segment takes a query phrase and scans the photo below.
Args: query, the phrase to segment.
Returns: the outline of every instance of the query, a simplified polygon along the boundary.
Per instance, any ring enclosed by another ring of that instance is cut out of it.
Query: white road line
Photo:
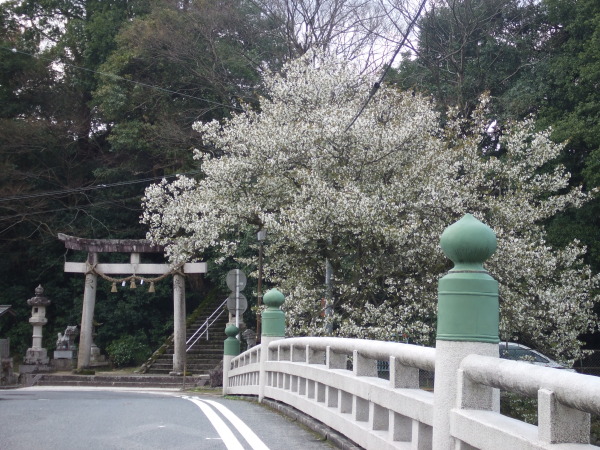
[[[222,439],[228,450],[244,450],[244,448],[237,438],[234,436],[232,431],[210,406],[192,397],[183,396],[182,398],[191,401],[199,407],[209,420]]]
[[[219,411],[223,416],[227,418],[232,425],[236,428],[252,448],[254,450],[270,450],[264,443],[241,419],[225,406],[215,401],[203,399],[198,401],[207,403],[211,405]]]

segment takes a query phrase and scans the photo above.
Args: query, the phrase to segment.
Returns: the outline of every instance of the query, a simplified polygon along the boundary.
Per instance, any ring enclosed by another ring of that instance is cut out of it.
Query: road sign
[[[236,284],[239,291],[244,289],[246,285],[247,280],[244,272],[238,269],[232,269],[227,273],[226,282],[229,289],[234,292],[236,291]]]
[[[232,315],[236,315],[236,309],[239,310],[239,314],[243,314],[247,309],[248,304],[245,295],[241,293],[237,294],[239,295],[238,300],[236,300],[236,294],[232,292],[227,299],[227,307],[229,311]],[[236,304],[238,304],[237,309]]]
[[[235,324],[239,329],[240,323],[240,316],[247,310],[247,298],[239,292],[246,286],[246,276],[240,269],[233,269],[228,272],[226,279],[227,286],[232,291],[227,300],[227,306],[230,313],[235,316]]]

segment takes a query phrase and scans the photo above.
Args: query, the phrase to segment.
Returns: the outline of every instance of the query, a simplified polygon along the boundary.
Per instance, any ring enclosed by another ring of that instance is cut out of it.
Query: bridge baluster
[[[369,401],[358,396],[354,394],[353,401],[353,408],[352,408],[354,416],[354,421],[365,422],[369,422]]]
[[[412,436],[413,420],[410,418],[400,414],[390,411],[389,418],[390,427],[389,425],[390,436],[391,440],[396,441],[411,442]]]
[[[324,351],[311,348],[310,345],[307,345],[307,363],[312,364],[323,364],[326,360],[326,352]]]
[[[390,356],[389,361],[389,380],[391,388],[412,388],[417,389],[420,387],[419,380],[419,369],[401,364],[394,356]]]
[[[299,376],[298,385],[298,395],[303,396],[307,395],[307,382],[306,378],[300,377]]]
[[[326,365],[328,369],[346,369],[347,355],[342,353],[337,353],[332,350],[330,346],[327,346],[326,351]]]
[[[307,379],[306,390],[307,391],[306,394],[307,398],[312,399],[316,398],[315,397],[315,383],[317,383],[313,380]]]
[[[377,377],[377,360],[368,358],[362,355],[355,349],[353,352],[353,372],[355,376]]]
[[[316,385],[316,401],[322,403],[326,402],[326,385],[322,383],[317,382]]]
[[[338,404],[339,396],[339,390],[333,387],[329,386],[327,387],[326,398],[326,403],[328,407],[337,408]]]
[[[292,346],[291,349],[291,361],[296,362],[306,362],[306,347],[296,346]]]
[[[432,427],[424,423],[414,420],[413,419],[412,428],[412,435],[411,440],[413,449],[423,450],[427,450],[432,449],[433,431]]]
[[[370,409],[369,412],[370,429],[378,431],[384,431],[388,430],[389,424],[389,410],[375,403],[371,402],[369,406]]]
[[[291,361],[291,350],[287,347],[278,346],[278,351],[277,360],[280,361]]]
[[[568,443],[589,444],[590,428],[590,414],[570,407],[562,404],[557,400],[554,392],[546,389],[540,389],[538,392],[538,436],[541,441],[549,444]]]
[[[293,392],[297,393],[299,389],[298,388],[299,381],[299,377],[295,375],[292,375],[291,378],[291,383],[290,390]]]
[[[352,394],[342,390],[340,390],[339,395],[339,403],[340,413],[345,414],[351,414],[352,412],[353,402],[353,398]]]

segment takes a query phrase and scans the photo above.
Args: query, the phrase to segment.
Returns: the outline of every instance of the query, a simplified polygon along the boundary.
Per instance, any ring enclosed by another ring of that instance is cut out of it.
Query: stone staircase
[[[188,374],[199,375],[207,374],[222,362],[223,354],[223,342],[226,337],[224,331],[228,321],[228,314],[223,306],[222,313],[208,329],[208,339],[204,336],[187,352],[186,371]],[[142,373],[168,376],[173,369],[173,355],[172,336],[150,359],[138,372]],[[220,304],[222,300],[209,304],[201,309],[196,319],[187,327],[186,336],[186,340],[190,338],[206,321]],[[220,309],[217,314],[221,312]]]

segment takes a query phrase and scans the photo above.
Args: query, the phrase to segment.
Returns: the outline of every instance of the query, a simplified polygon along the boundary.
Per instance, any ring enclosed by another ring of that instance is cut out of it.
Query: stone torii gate
[[[186,334],[185,289],[184,274],[197,273],[206,273],[206,263],[187,263],[175,268],[167,264],[152,264],[140,263],[140,253],[164,253],[164,246],[151,244],[149,240],[119,239],[89,239],[74,237],[63,234],[58,234],[59,240],[63,241],[67,249],[84,251],[88,252],[87,261],[83,263],[77,262],[65,262],[65,273],[85,273],[85,281],[77,369],[89,368],[92,342],[93,322],[98,274],[102,276],[117,275],[130,275],[133,284],[136,279],[142,279],[144,275],[164,276],[173,275],[174,329],[174,338],[173,375],[184,371],[186,352],[185,346]],[[98,253],[108,253],[109,252],[130,253],[130,263],[98,263]]]

